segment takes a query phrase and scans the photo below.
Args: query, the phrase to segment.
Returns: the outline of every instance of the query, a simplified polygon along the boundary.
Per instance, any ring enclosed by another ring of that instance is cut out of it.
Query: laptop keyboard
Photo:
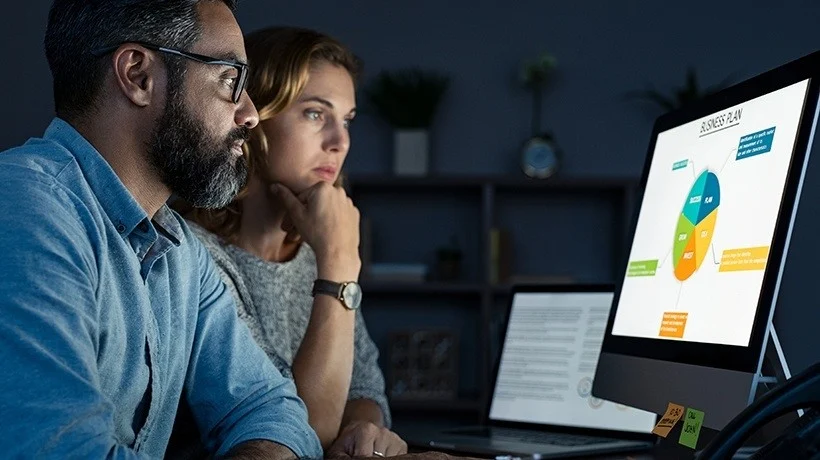
[[[471,436],[484,437],[490,436],[495,440],[566,446],[580,446],[615,442],[618,440],[613,439],[598,437],[546,432],[540,432],[507,428],[494,428],[490,429],[482,429],[470,431],[462,431],[458,434]]]
[[[567,446],[578,446],[611,442],[612,440],[598,437],[584,436],[544,432],[534,432],[511,429],[493,428],[492,433],[493,439],[506,440],[521,442]]]

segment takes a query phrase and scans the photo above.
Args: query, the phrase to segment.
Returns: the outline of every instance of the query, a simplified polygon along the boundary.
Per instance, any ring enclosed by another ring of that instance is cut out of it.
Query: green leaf
[[[428,128],[432,123],[434,116],[442,98],[449,85],[449,77],[436,72],[423,70],[418,68],[409,68],[393,71],[383,71],[378,74],[366,90],[367,96],[379,115],[396,128]]]
[[[641,91],[630,91],[625,94],[626,99],[636,99],[646,101],[655,104],[664,111],[669,111],[674,110],[720,90],[728,86],[734,77],[730,76],[719,83],[702,89],[698,79],[696,71],[691,65],[686,72],[683,85],[679,87],[673,88],[667,93],[663,93],[651,87]]]

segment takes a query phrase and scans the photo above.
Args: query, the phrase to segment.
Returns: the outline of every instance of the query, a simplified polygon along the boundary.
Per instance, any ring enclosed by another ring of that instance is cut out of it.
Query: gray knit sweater
[[[312,287],[317,275],[316,255],[306,243],[301,244],[296,255],[292,260],[282,263],[266,261],[234,245],[225,244],[218,237],[194,223],[189,222],[192,231],[197,235],[214,259],[224,282],[235,298],[238,315],[248,326],[253,337],[284,376],[293,379],[291,367],[306,331],[313,306]],[[391,416],[385,393],[385,381],[377,362],[378,350],[368,334],[361,311],[356,311],[354,332],[354,360],[348,400],[369,399],[377,403],[382,410],[385,426],[391,427]]]

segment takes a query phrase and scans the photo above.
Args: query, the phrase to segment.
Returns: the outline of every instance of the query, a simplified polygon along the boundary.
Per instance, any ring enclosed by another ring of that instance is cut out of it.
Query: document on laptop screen
[[[656,421],[655,414],[596,398],[591,395],[592,383],[613,297],[613,293],[516,293],[511,310],[490,412],[491,420],[547,424],[646,433],[651,432]]]

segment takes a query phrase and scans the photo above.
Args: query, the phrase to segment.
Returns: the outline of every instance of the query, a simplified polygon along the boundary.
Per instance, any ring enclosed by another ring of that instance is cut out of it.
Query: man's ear
[[[112,57],[114,66],[114,77],[118,88],[131,102],[140,107],[147,107],[156,97],[155,92],[162,86],[167,76],[164,66],[160,65],[161,61],[151,52],[141,46],[134,44],[126,44],[117,49]]]

